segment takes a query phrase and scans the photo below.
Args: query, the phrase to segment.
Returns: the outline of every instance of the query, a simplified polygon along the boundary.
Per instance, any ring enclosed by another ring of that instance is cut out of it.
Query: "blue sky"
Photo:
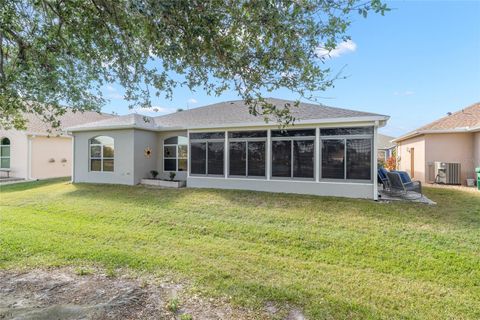
[[[339,46],[333,57],[327,61],[327,65],[337,72],[343,68],[343,73],[348,79],[337,81],[334,88],[318,93],[318,102],[329,105],[390,115],[391,119],[386,127],[381,129],[382,133],[398,136],[445,115],[450,111],[455,111],[480,100],[480,0],[476,1],[392,1],[388,2],[392,10],[384,16],[371,14],[366,20],[356,15],[349,32],[353,41]],[[153,105],[159,108],[159,113],[136,111],[150,115],[159,115],[175,111],[178,108],[193,108],[221,101],[239,99],[234,91],[226,92],[220,96],[209,96],[201,90],[192,93],[187,87],[174,90],[174,99],[153,98]],[[114,85],[105,87],[104,94],[111,101],[103,108],[104,112],[130,113],[127,102],[123,101],[121,87]],[[269,96],[287,99],[298,99],[297,95],[286,90],[279,90]]]

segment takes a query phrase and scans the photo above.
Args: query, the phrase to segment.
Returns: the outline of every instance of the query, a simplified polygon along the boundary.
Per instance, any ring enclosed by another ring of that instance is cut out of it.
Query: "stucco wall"
[[[54,137],[37,136],[33,137],[30,137],[31,141],[31,179],[42,179],[58,177],[65,177],[71,175],[72,157],[72,141],[70,137]],[[54,162],[50,162],[50,158],[54,160]],[[61,162],[64,158],[67,162]]]
[[[150,177],[150,170],[157,170],[157,158],[158,154],[157,139],[157,133],[148,131],[136,130],[134,132],[134,183],[138,184],[142,178]],[[150,157],[145,156],[145,150],[148,146],[152,151]]]
[[[187,132],[188,131],[184,130],[182,131],[177,131],[161,132],[157,133],[158,143],[157,171],[159,171],[159,177],[165,179],[169,179],[169,172],[164,172],[163,149],[163,141],[168,138],[178,136],[188,137]],[[177,172],[175,180],[187,180],[187,170],[182,172]]]
[[[419,136],[403,141],[399,142],[397,145],[397,156],[399,160],[398,165],[398,170],[404,171],[408,172],[410,176],[417,180],[424,182],[426,182],[426,178],[428,178],[426,165],[425,160],[425,136]],[[414,173],[411,172],[411,149],[414,148]]]
[[[474,133],[449,133],[447,134],[429,134],[425,136],[426,142],[426,161],[427,165],[435,161],[461,163],[461,180],[462,184],[466,184],[466,178],[474,178]]]
[[[0,130],[0,139],[5,137],[9,139],[11,144],[10,151],[10,177],[22,178],[23,179],[28,179],[28,142],[27,135],[23,132],[15,130]],[[2,177],[5,174],[1,173]]]
[[[76,132],[74,135],[74,173],[73,182],[82,182],[105,183],[134,185],[134,129],[127,130],[108,130],[84,132]],[[114,140],[114,172],[89,172],[89,139],[101,135],[111,136]]]
[[[335,182],[296,181],[286,180],[268,180],[252,179],[232,178],[226,179],[222,178],[204,177],[196,177],[190,176],[187,181],[187,187],[200,188],[212,188],[229,189],[250,190],[272,192],[306,194],[328,196],[346,197],[372,199],[374,195],[373,183],[357,183]]]

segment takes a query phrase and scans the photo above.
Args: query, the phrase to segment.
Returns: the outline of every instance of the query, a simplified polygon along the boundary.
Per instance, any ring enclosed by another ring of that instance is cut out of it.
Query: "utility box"
[[[434,165],[435,179],[435,183],[455,185],[460,185],[461,183],[460,175],[461,169],[460,163],[435,162]]]

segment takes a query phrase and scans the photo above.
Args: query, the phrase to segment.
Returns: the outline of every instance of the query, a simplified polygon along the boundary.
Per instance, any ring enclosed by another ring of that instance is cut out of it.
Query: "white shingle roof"
[[[166,115],[152,118],[135,114],[128,115],[68,128],[69,131],[79,131],[120,128],[137,128],[151,130],[186,129],[199,128],[210,128],[235,125],[240,126],[260,125],[265,124],[263,116],[254,116],[249,113],[249,108],[243,100],[238,100],[218,103],[193,109],[181,111]],[[355,118],[369,120],[373,118],[377,118],[381,120],[387,120],[388,116],[377,114],[307,103],[302,103],[297,107],[292,106],[295,102],[291,101],[271,98],[266,101],[275,104],[278,108],[282,108],[286,103],[292,104],[291,111],[297,122],[301,121],[316,120],[334,120],[338,119],[344,121]],[[269,120],[275,123],[276,119],[272,118]]]
[[[129,115],[124,115],[106,119],[94,122],[87,123],[72,127],[68,128],[68,131],[80,131],[83,129],[96,129],[94,128],[101,129],[110,128],[114,129],[129,128],[134,128],[150,130],[157,128],[154,119],[154,118],[138,114],[127,114]]]
[[[50,123],[45,123],[40,116],[34,114],[28,113],[24,114],[27,121],[27,127],[25,131],[31,134],[46,135],[64,134],[66,128],[87,123],[90,123],[114,117],[113,115],[102,113],[90,111],[80,112],[74,112],[68,108],[66,113],[59,117],[60,124],[60,128],[52,128]]]

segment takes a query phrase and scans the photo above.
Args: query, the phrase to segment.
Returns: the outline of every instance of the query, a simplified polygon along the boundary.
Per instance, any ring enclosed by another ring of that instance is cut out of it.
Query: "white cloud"
[[[115,87],[111,85],[107,85],[105,88],[105,89],[107,92],[105,95],[106,98],[114,100],[120,100],[124,99],[124,97]]]
[[[117,92],[113,92],[108,94],[107,93],[106,98],[110,99],[119,100],[124,99],[124,96],[121,94]]]
[[[338,44],[337,44],[336,48],[330,51],[325,48],[321,46],[316,49],[316,53],[318,57],[331,58],[336,58],[342,55],[347,53],[356,51],[357,47],[356,43],[352,40],[351,41],[350,39],[345,41]]]
[[[153,106],[151,107],[139,107],[134,109],[135,111],[142,112],[146,112],[163,113],[167,113],[175,111],[169,108],[158,106]]]
[[[117,91],[112,85],[109,85],[105,88],[109,91],[112,92],[116,92]]]
[[[197,99],[192,98],[188,99],[188,103],[193,104],[195,104],[199,101],[195,100]]]
[[[410,90],[405,90],[407,91],[399,92],[397,91],[393,93],[396,96],[410,96],[415,94],[415,92]]]

